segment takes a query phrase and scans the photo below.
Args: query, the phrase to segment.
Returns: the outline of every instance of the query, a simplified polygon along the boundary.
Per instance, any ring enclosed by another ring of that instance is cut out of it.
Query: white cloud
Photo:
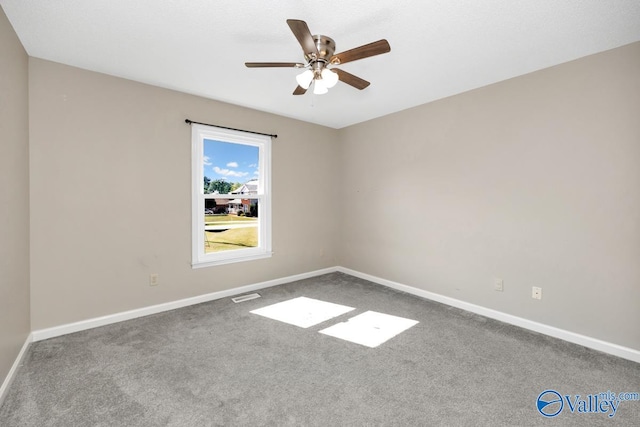
[[[257,167],[258,165],[255,163],[253,164],[248,165],[249,168]]]
[[[248,172],[243,172],[235,171],[228,169],[223,169],[216,166],[212,168],[214,172],[220,175],[234,177],[240,178],[245,176],[248,175]]]
[[[228,167],[236,168],[238,167],[238,163],[236,162],[230,162],[225,165]]]
[[[203,164],[207,166],[211,166],[212,164],[210,160],[210,157],[208,156],[203,156]]]

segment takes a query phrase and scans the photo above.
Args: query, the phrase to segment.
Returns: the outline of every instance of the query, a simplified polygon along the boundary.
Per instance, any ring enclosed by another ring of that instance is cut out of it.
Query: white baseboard
[[[347,268],[337,266],[258,283],[184,299],[86,320],[40,330],[33,331],[29,338],[30,343],[71,333],[120,322],[196,304],[241,294],[286,283],[309,278],[337,271],[381,285],[471,312],[510,324],[580,345],[636,362],[640,364],[640,351],[526,319],[456,299],[377,277]],[[5,381],[0,392],[5,390],[7,381]],[[22,351],[17,362],[22,356]]]
[[[313,277],[337,271],[337,267],[332,267],[310,272],[267,281],[202,295],[132,310],[99,317],[53,327],[44,329],[36,330],[32,332],[34,342],[85,330],[129,320],[149,315],[228,297],[282,284]]]
[[[640,364],[640,351],[576,333],[554,327],[509,314],[427,291],[342,267],[337,267],[336,271],[340,272],[414,295],[468,311],[526,329],[564,340],[573,343],[636,362]]]
[[[4,400],[6,393],[11,385],[15,377],[16,373],[22,362],[24,356],[29,345],[32,341],[33,334],[30,333],[27,337],[11,368],[5,378],[0,388],[0,407]]]

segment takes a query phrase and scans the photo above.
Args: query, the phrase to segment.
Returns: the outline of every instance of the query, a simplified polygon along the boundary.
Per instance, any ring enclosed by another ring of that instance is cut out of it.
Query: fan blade
[[[305,54],[313,53],[318,54],[317,48],[310,31],[305,21],[300,20],[288,19],[287,23],[301,46]]]
[[[339,80],[360,90],[364,89],[370,85],[370,82],[367,81],[345,71],[338,69],[334,68],[331,70],[338,74]]]
[[[264,67],[285,67],[302,68],[306,66],[300,63],[286,62],[245,62],[245,66],[249,68]]]
[[[293,95],[302,95],[306,93],[307,89],[302,88],[301,86],[296,86],[298,87],[294,90]]]
[[[390,50],[390,46],[387,40],[383,39],[343,52],[339,53],[331,57],[330,62],[334,64],[342,64],[353,61],[377,55],[389,52]]]

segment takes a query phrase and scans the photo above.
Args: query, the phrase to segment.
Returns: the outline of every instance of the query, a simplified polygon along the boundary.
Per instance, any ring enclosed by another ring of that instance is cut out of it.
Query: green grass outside
[[[231,229],[220,232],[215,232],[205,231],[205,253],[208,253],[224,251],[249,248],[258,246],[258,227],[248,227],[246,228],[241,228]]]
[[[227,222],[238,222],[253,221],[257,221],[257,218],[253,217],[249,217],[232,215],[205,215],[205,224],[208,225]]]

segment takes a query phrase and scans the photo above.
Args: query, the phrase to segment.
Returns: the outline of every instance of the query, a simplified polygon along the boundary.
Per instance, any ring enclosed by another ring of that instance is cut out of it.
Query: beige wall
[[[337,210],[332,207],[336,185],[337,131],[298,121],[37,59],[30,58],[31,228],[32,269],[31,276],[32,326],[34,330],[315,270],[335,265]],[[184,123],[186,119],[279,134],[273,142],[272,170],[273,214],[273,258],[211,268],[191,269],[190,127]],[[160,286],[149,287],[149,273],[158,273]]]
[[[640,346],[640,42],[347,128],[341,134],[342,196],[350,214],[342,217],[342,248],[339,260],[345,267],[639,350]],[[493,278],[504,278],[505,291],[501,293],[491,290]],[[531,286],[543,287],[543,301],[531,299]]]
[[[28,57],[1,8],[0,9],[0,383],[1,385],[15,360],[30,331],[29,280],[29,232],[28,117]]]

